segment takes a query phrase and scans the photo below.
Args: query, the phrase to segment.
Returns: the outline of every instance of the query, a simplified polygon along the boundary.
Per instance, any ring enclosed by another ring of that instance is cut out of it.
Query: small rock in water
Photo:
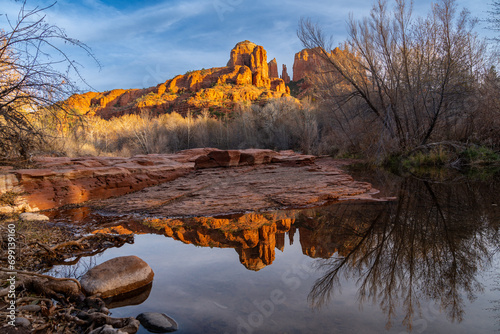
[[[136,317],[144,328],[153,333],[164,333],[176,331],[178,327],[177,323],[173,319],[166,315],[161,313],[149,312],[145,312],[140,314]]]
[[[24,311],[28,312],[35,313],[41,310],[41,307],[38,305],[24,305],[18,308],[19,311]]]
[[[31,323],[27,318],[21,317],[16,317],[14,324],[15,326],[24,327],[28,327],[32,324]]]
[[[51,220],[46,215],[34,213],[21,213],[19,216],[20,219],[26,221],[46,221]]]

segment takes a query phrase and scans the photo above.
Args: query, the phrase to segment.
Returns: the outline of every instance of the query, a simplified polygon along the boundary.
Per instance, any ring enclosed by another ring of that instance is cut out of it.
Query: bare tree
[[[496,32],[500,32],[500,1],[498,0],[493,0],[490,5],[491,5],[491,9],[492,10],[488,11],[489,16],[486,20],[486,21],[489,25],[489,29]],[[493,41],[500,42],[500,38],[498,37],[493,37]]]
[[[46,22],[44,12],[54,5],[48,7],[28,9],[26,2],[22,2],[17,18],[13,20],[6,15],[0,16],[1,21],[6,27],[0,30],[0,153],[3,157],[20,155],[26,158],[36,143],[43,140],[42,134],[33,125],[33,120],[40,114],[42,109],[53,108],[54,112],[62,107],[55,103],[68,97],[78,91],[76,83],[70,77],[76,73],[76,78],[85,82],[80,75],[77,63],[70,58],[63,48],[65,44],[79,49],[96,60],[89,47],[80,41],[68,37],[62,29]]]
[[[483,66],[485,45],[473,30],[476,22],[466,9],[458,13],[455,0],[438,0],[427,17],[414,18],[411,4],[404,0],[395,0],[394,10],[389,10],[386,1],[380,0],[373,7],[369,17],[357,21],[351,15],[348,25],[349,38],[343,46],[344,50],[337,49],[332,52],[332,41],[327,39],[320,27],[308,20],[301,20],[298,35],[305,47],[311,49],[322,57],[329,68],[323,74],[334,72],[348,88],[340,91],[333,85],[335,91],[332,106],[338,118],[346,118],[342,107],[348,102],[357,101],[356,106],[363,117],[371,117],[385,137],[395,140],[400,151],[424,144],[433,139],[444,139],[452,125],[464,118],[470,99],[474,96]]]

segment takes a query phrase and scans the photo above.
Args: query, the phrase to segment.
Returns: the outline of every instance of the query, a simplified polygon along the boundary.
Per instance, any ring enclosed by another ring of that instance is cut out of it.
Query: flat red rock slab
[[[352,199],[369,199],[378,192],[368,183],[355,181],[332,163],[333,159],[328,158],[302,166],[290,166],[286,164],[276,164],[223,168],[202,169],[167,183],[147,188],[137,192],[95,203],[94,207],[111,212],[120,213],[139,213],[148,215],[166,217],[189,216],[206,216],[253,211],[267,209],[304,207],[321,205],[329,201]]]

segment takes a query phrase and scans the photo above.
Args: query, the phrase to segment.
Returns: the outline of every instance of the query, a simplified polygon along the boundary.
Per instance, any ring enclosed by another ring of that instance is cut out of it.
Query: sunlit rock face
[[[319,47],[315,49],[305,49],[295,54],[293,69],[293,81],[298,81],[304,79],[308,76],[314,75],[320,68],[324,62],[318,54],[320,51]]]
[[[286,84],[290,83],[291,80],[287,70],[287,67],[284,63],[282,66],[282,73],[281,78],[285,83]]]
[[[188,110],[195,112],[210,108],[224,112],[230,112],[236,103],[244,101],[264,101],[270,98],[277,98],[288,96],[290,92],[284,81],[278,77],[277,66],[273,65],[271,76],[267,60],[267,52],[263,47],[249,41],[244,41],[236,44],[230,52],[230,57],[227,66],[191,71],[168,80],[153,87],[142,89],[117,89],[105,92],[90,92],[83,94],[75,94],[63,103],[68,107],[78,110],[84,114],[94,114],[106,119],[127,114],[147,111],[157,114],[175,112],[186,114]]]
[[[276,58],[274,58],[268,63],[269,73],[269,77],[271,80],[280,78],[278,72],[278,67],[277,63]]]

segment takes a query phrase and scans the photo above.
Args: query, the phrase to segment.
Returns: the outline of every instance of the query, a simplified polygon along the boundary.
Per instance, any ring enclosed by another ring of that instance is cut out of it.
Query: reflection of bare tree
[[[451,186],[408,179],[402,182],[398,196],[398,202],[372,206],[373,210],[363,210],[369,214],[362,218],[355,210],[339,210],[345,212],[324,217],[318,230],[340,240],[336,256],[324,261],[321,265],[327,270],[326,274],[315,283],[309,297],[314,306],[322,306],[340,286],[340,277],[356,280],[359,287],[358,294],[360,303],[371,301],[378,304],[387,315],[389,327],[397,309],[402,307],[405,316],[403,323],[410,329],[413,318],[420,310],[420,303],[426,299],[433,299],[440,304],[452,321],[462,321],[464,314],[464,298],[471,300],[482,287],[476,277],[479,270],[490,264],[498,238],[498,224],[493,215],[490,196],[494,197],[496,193],[467,183]]]
[[[494,315],[494,317],[498,326],[498,330],[496,331],[500,332],[500,300],[493,300],[491,301],[492,305],[491,310],[493,311]],[[500,291],[500,273],[497,273],[495,279],[495,286],[493,289],[497,291]]]
[[[76,261],[70,263],[68,262],[62,265],[58,265],[50,269],[46,274],[56,277],[68,277],[80,279],[85,273],[93,267],[97,265],[97,257],[103,254],[94,255],[87,257],[83,258],[79,257],[75,259]]]

